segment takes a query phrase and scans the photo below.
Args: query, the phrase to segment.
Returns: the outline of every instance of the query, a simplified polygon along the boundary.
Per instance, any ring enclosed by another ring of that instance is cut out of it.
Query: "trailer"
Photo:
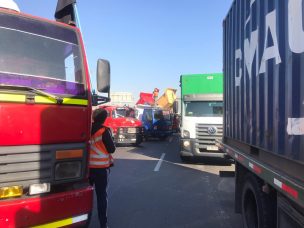
[[[224,152],[234,159],[236,165],[235,176],[235,211],[242,214],[244,227],[265,228],[297,228],[304,227],[304,102],[304,79],[303,75],[304,63],[303,0],[270,0],[255,0],[249,1],[235,0],[223,23],[223,34],[224,50],[223,54],[224,78],[224,130],[223,139],[217,142],[217,146]]]

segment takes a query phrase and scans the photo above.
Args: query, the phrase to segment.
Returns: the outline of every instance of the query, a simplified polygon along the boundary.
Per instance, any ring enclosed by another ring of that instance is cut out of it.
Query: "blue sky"
[[[179,88],[179,78],[180,74],[222,72],[222,22],[230,7],[233,0],[132,0],[78,0],[77,3],[90,67],[93,86],[96,85],[95,78],[97,58],[104,58],[109,60],[111,64],[111,92],[132,92],[134,96],[138,97],[140,91],[152,92],[155,87],[159,88],[162,93],[166,87]],[[52,19],[55,11],[57,0],[15,0],[23,12]]]

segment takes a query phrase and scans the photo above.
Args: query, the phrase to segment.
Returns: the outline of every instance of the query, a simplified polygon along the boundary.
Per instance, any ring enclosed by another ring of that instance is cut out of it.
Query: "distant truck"
[[[217,144],[236,161],[235,182],[235,211],[242,214],[244,227],[263,228],[304,228],[304,94],[304,62],[303,1],[299,0],[273,1],[254,0],[256,1],[234,1],[230,10],[223,23],[224,33],[224,105],[224,138]]]
[[[167,88],[163,94],[164,95],[160,96],[156,102],[156,105],[161,108],[165,110],[169,110],[173,109],[174,102],[176,101],[176,89],[168,88]]]
[[[138,145],[142,143],[143,139],[143,127],[141,122],[135,118],[135,110],[129,107],[111,106],[99,106],[105,109],[108,113],[108,117],[105,122],[105,126],[109,127],[111,130],[116,144],[129,144]]]
[[[161,140],[164,140],[169,136],[173,134],[172,127],[172,122],[170,114],[170,112],[156,107],[146,107],[143,109],[143,113],[141,119],[144,129],[144,137],[147,138],[151,137],[158,138]]]
[[[181,75],[180,79],[181,93],[181,125],[180,156],[183,161],[198,157],[224,157],[224,155],[215,144],[215,139],[221,139],[223,130],[223,74],[219,73],[215,74],[201,74]]]

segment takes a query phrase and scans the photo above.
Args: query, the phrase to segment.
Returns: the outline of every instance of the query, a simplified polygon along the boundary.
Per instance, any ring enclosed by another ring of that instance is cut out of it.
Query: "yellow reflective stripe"
[[[73,222],[72,218],[69,218],[64,220],[58,221],[51,223],[46,224],[32,227],[33,228],[47,228],[62,227],[67,226],[73,224]]]
[[[66,98],[63,99],[63,104],[79,105],[88,105],[88,100],[82,99]]]
[[[88,100],[83,99],[67,98],[63,98],[63,102],[62,102],[63,104],[74,105],[88,105]],[[35,102],[38,103],[55,103],[56,105],[57,101],[56,100],[50,97],[48,97],[36,96],[35,98]]]
[[[57,103],[55,99],[50,97],[39,96],[35,96],[35,103],[42,103],[51,104],[55,104]]]
[[[46,224],[32,227],[33,228],[47,228],[62,227],[70,225],[84,221],[88,219],[88,214],[84,214],[84,215],[77,216],[75,217],[62,220]]]
[[[20,102],[25,103],[26,99],[26,97],[25,95],[13,94],[4,94],[0,93],[0,101],[9,102]],[[88,105],[88,100],[83,99],[67,98],[63,98],[63,104],[68,105],[81,105],[85,106]],[[42,96],[35,96],[35,103],[50,104],[56,104],[57,102],[54,98]]]
[[[25,95],[15,94],[0,94],[0,101],[11,102],[25,102],[26,95],[25,97]]]

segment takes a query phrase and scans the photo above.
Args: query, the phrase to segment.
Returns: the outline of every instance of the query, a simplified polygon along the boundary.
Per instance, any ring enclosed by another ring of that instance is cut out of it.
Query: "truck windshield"
[[[219,117],[223,115],[223,102],[221,101],[188,101],[190,102],[185,102],[185,116],[202,117]]]
[[[117,108],[116,111],[116,117],[126,117],[127,114],[127,110],[123,108]]]
[[[154,119],[155,121],[160,120],[170,120],[170,114],[167,112],[162,111],[164,110],[154,110]]]
[[[117,108],[116,111],[116,116],[119,117],[128,117],[135,118],[135,113],[133,109],[125,108]]]
[[[16,21],[11,20],[12,16],[7,16],[6,28],[0,23],[0,84],[18,86],[27,86],[41,90],[53,94],[65,96],[76,96],[80,97],[85,96],[85,78],[83,72],[82,58],[80,48],[78,44],[76,32],[70,29],[61,27],[45,22],[30,20],[26,24],[24,17]],[[1,14],[0,19],[4,19]],[[72,34],[73,39],[70,38]]]

